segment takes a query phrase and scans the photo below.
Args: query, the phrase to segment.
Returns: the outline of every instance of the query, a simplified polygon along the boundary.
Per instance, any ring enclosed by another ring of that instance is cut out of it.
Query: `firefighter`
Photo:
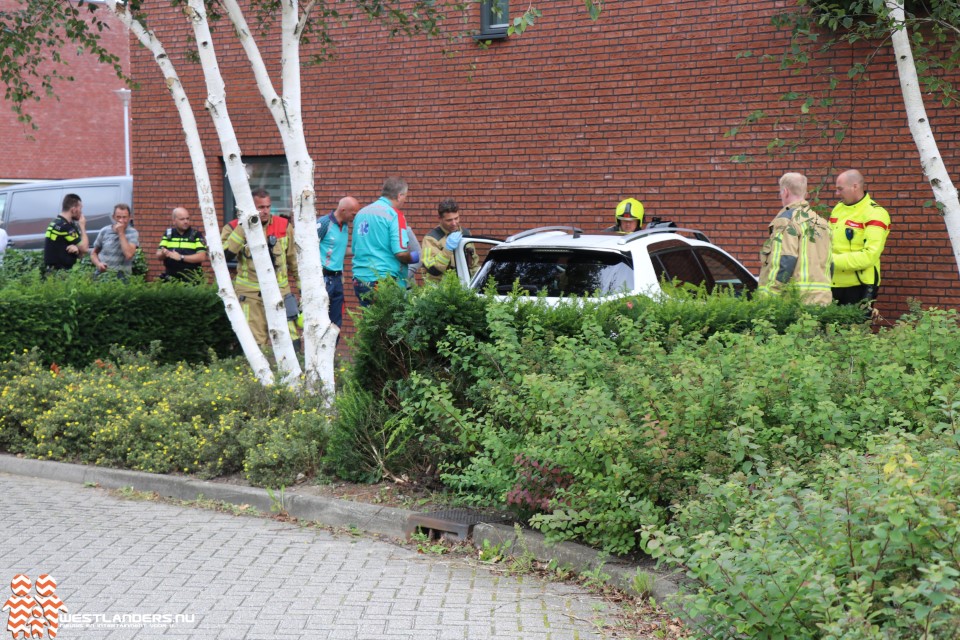
[[[761,268],[758,287],[762,293],[779,295],[786,284],[792,283],[798,288],[805,304],[829,305],[832,301],[830,268],[831,262],[831,232],[828,222],[811,209],[806,199],[808,181],[804,175],[797,173],[786,173],[779,179],[780,197],[783,207],[769,225],[769,235],[761,251]]]
[[[298,272],[292,226],[286,218],[271,214],[271,198],[267,190],[257,189],[252,195],[267,241],[269,251],[285,306],[292,339],[297,347],[296,319],[298,315],[298,305],[290,287],[290,280],[298,278]],[[268,331],[258,278],[250,251],[246,244],[245,231],[234,219],[229,225],[231,230],[224,245],[224,253],[227,260],[237,260],[235,288],[251,330],[260,347],[269,347]]]
[[[877,297],[881,279],[880,260],[890,228],[890,217],[887,211],[873,200],[866,191],[864,178],[858,170],[848,170],[838,176],[836,182],[836,192],[841,201],[834,208],[830,216],[830,224],[832,231],[832,248],[834,268],[832,286],[833,299],[839,304],[866,304],[869,308]]]
[[[643,222],[644,212],[643,204],[639,200],[632,198],[626,198],[619,203],[615,210],[615,224],[603,231],[625,234],[634,232],[640,230]]]
[[[457,271],[453,252],[457,249],[464,235],[471,236],[470,231],[460,226],[459,207],[454,199],[448,198],[441,201],[438,206],[439,225],[432,230],[424,237],[423,246],[423,257],[424,277],[426,281],[438,282],[446,271],[450,269]],[[471,276],[475,275],[479,269],[480,263],[479,257],[472,245],[466,245],[464,249],[464,255],[468,263],[469,272]]]

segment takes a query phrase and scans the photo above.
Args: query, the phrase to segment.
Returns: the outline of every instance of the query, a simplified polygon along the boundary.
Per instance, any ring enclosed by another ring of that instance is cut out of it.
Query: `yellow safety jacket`
[[[298,278],[298,269],[293,234],[293,226],[282,216],[272,216],[264,226],[264,230],[281,294],[285,295],[291,293],[290,278]],[[245,232],[242,226],[233,221],[227,227],[233,226],[228,236],[226,226],[223,231],[226,238],[223,249],[237,255],[235,286],[239,293],[259,292],[260,286],[249,248],[246,244]]]
[[[880,260],[890,228],[890,218],[888,212],[870,198],[869,194],[853,205],[847,205],[841,202],[836,205],[830,216],[830,224],[832,232],[832,248],[834,268],[832,286],[840,288],[862,285],[879,285],[881,280]]]
[[[423,242],[422,262],[425,270],[424,275],[425,280],[438,282],[447,270],[451,268],[456,272],[456,266],[453,252],[447,249],[445,245],[448,234],[441,226],[437,226],[424,237]],[[465,256],[469,262],[468,268],[471,277],[479,271],[480,260],[472,244],[464,247]],[[469,236],[471,232],[467,229],[461,229],[461,233],[465,236]]]
[[[805,199],[784,207],[770,223],[768,239],[764,242],[761,252],[761,266],[759,285],[761,293],[779,295],[787,283],[794,283],[800,291],[805,303],[827,305],[832,302],[831,285],[831,232],[827,221],[810,208]]]

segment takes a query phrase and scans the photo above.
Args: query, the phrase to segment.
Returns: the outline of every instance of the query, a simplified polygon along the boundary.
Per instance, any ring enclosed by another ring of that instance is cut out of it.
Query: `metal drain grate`
[[[515,519],[508,514],[484,512],[467,509],[451,509],[436,512],[413,514],[408,517],[404,531],[408,538],[416,532],[426,533],[431,539],[438,539],[442,537],[458,540],[466,540],[471,537],[474,526],[479,523],[498,524],[511,524]]]

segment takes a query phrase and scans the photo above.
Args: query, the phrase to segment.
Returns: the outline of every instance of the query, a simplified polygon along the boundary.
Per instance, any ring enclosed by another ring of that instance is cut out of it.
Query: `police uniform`
[[[82,238],[82,232],[77,223],[67,219],[59,214],[48,226],[45,233],[44,252],[44,263],[48,271],[55,270],[71,269],[79,258],[79,254],[72,254],[66,250],[71,245],[78,245]]]
[[[832,253],[834,267],[832,283],[834,299],[840,304],[857,304],[864,300],[875,300],[881,280],[880,260],[890,228],[889,213],[867,194],[857,203],[850,205],[841,202],[837,204],[831,213],[830,222],[832,233]]]
[[[797,286],[805,303],[827,305],[832,302],[831,285],[831,230],[828,222],[811,209],[805,199],[782,208],[769,226],[769,238],[764,242],[761,252],[761,270],[759,280],[760,291],[768,294],[779,295],[787,283],[792,282]]]
[[[262,346],[267,346],[269,342],[265,312],[261,296],[259,282],[250,250],[247,244],[243,227],[235,220],[230,223],[231,231],[224,244],[225,252],[236,255],[237,264],[235,282],[235,288],[245,315],[256,341]],[[292,226],[287,219],[280,216],[271,215],[267,222],[263,227],[281,294],[285,299],[292,298],[290,278],[298,278],[298,271]],[[290,320],[291,337],[296,338],[297,334],[294,322]],[[287,309],[288,321],[291,318],[291,309]],[[296,319],[296,311],[292,315]]]
[[[429,281],[438,282],[450,267],[456,272],[456,266],[453,251],[446,248],[446,240],[449,235],[442,226],[438,226],[424,236],[422,261],[425,273],[424,278]],[[479,269],[480,263],[479,257],[473,249],[471,244],[465,247],[465,256],[470,261],[469,270],[471,276],[475,275]],[[460,229],[461,234],[468,237],[471,235],[469,229]]]
[[[191,227],[183,233],[174,227],[166,229],[165,233],[159,244],[160,248],[176,252],[182,256],[194,255],[200,252],[208,252],[203,235]],[[181,259],[164,258],[163,262],[165,270],[161,277],[165,279],[174,278],[187,281],[193,281],[199,278],[202,273],[202,265],[197,263],[188,263]]]

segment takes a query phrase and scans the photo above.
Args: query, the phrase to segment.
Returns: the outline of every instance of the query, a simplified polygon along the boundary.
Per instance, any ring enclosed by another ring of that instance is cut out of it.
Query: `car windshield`
[[[505,294],[513,291],[515,282],[518,289],[534,294],[542,292],[551,297],[615,294],[632,290],[634,277],[631,257],[618,252],[604,251],[575,250],[560,248],[501,248],[491,251],[474,284],[479,289],[485,289],[491,281],[499,294]]]

